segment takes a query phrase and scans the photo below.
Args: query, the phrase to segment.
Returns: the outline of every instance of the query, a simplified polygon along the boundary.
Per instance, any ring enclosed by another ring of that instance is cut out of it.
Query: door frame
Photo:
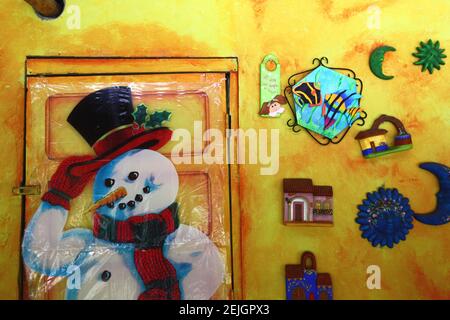
[[[105,76],[112,75],[135,75],[195,73],[223,73],[226,77],[226,107],[227,115],[226,120],[228,129],[239,129],[239,106],[238,57],[143,57],[107,56],[99,57],[77,56],[27,56],[25,62],[24,97],[24,115],[23,158],[22,170],[20,179],[22,186],[26,186],[26,126],[28,79],[38,77],[44,78],[49,77]],[[239,177],[239,163],[228,164],[229,190],[231,262],[232,273],[231,286],[231,299],[242,299],[242,274],[240,212],[239,196],[240,192]],[[22,258],[22,249],[20,245],[19,295],[20,299],[24,299],[24,264]],[[21,210],[20,243],[22,243],[25,226],[25,199],[26,195],[22,195]],[[237,144],[232,144],[235,149],[232,154],[237,154]]]

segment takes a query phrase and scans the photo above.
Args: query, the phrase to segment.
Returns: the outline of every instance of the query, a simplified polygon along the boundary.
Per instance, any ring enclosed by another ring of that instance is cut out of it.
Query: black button
[[[147,194],[150,193],[150,188],[151,187],[147,186],[143,188],[143,192]]]
[[[114,185],[115,181],[114,179],[108,178],[104,181],[106,187],[112,187]]]
[[[139,174],[138,172],[134,171],[132,172],[130,172],[128,176],[128,179],[132,181],[136,180],[138,178]]]
[[[119,205],[119,209],[123,210],[124,209],[126,208],[126,204],[124,203],[120,203]]]
[[[101,275],[101,278],[103,282],[107,282],[111,277],[111,273],[109,271],[105,270]]]
[[[143,196],[141,194],[137,194],[135,197],[135,199],[137,202],[141,202],[143,200]]]
[[[131,200],[132,201],[130,201],[126,204],[131,208],[135,207],[135,202]]]
[[[107,207],[112,208],[114,208],[114,202],[111,202],[107,204]]]

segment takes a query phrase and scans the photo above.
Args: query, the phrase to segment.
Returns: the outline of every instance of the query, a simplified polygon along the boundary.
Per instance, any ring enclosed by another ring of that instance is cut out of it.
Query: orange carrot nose
[[[125,187],[120,187],[115,190],[114,191],[109,193],[104,197],[96,202],[94,204],[90,209],[89,211],[97,210],[99,208],[111,202],[113,202],[126,196],[127,195],[127,191]]]

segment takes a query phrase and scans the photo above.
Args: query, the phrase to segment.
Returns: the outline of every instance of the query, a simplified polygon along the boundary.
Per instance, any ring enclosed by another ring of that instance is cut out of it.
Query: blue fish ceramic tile
[[[297,120],[299,125],[326,137],[332,139],[344,130],[349,127],[360,117],[362,110],[359,105],[361,95],[359,94],[356,80],[336,71],[323,66],[319,66],[293,86],[293,95]]]

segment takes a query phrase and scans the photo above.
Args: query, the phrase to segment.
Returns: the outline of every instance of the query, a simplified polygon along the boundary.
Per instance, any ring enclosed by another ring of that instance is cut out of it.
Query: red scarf
[[[164,300],[169,299],[176,300],[180,300],[180,292],[175,268],[163,255],[162,248],[164,241],[168,235],[176,230],[178,226],[177,203],[174,203],[159,214],[148,214],[141,216],[131,217],[124,221],[117,221],[112,218],[96,213],[94,216],[94,223],[93,232],[95,237],[104,240],[119,243],[135,243],[134,260],[136,268],[146,288],[144,292],[140,294],[139,300]]]

